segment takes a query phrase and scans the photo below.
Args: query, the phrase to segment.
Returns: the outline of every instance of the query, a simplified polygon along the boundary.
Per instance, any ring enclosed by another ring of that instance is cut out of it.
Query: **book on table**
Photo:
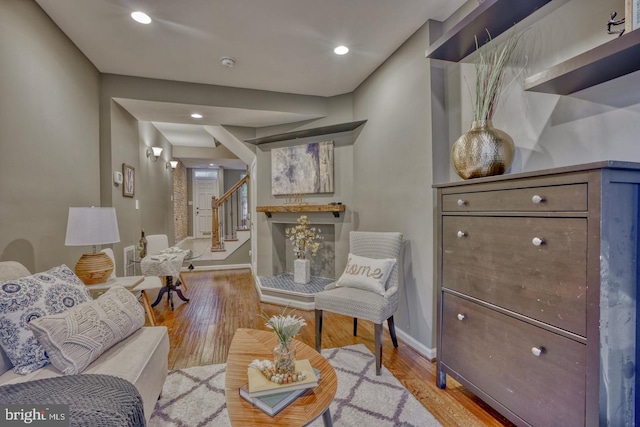
[[[239,393],[243,398],[269,415],[274,416],[296,399],[312,387],[303,388],[291,391],[286,391],[264,396],[254,397],[250,396],[249,392],[248,383],[240,387]],[[320,379],[320,371],[314,368],[312,368],[319,382]]]
[[[247,369],[248,375],[248,392],[251,397],[257,397],[284,392],[288,392],[301,389],[306,389],[318,386],[318,380],[316,375],[308,360],[305,359],[296,361],[295,371],[304,373],[306,376],[305,380],[284,384],[278,384],[269,380],[260,372],[256,369],[250,367]]]

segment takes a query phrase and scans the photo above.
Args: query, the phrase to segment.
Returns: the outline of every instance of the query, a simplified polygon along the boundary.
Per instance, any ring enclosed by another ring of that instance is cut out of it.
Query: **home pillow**
[[[47,365],[49,361],[43,348],[28,327],[29,322],[40,317],[61,312],[92,299],[86,287],[76,275],[64,264],[44,272],[16,279],[0,282],[0,345],[6,353],[14,367],[13,372],[20,374],[27,374]]]
[[[397,259],[376,259],[363,257],[349,253],[347,264],[343,273],[337,282],[336,286],[356,288],[377,293],[384,296],[386,289],[386,284]]]
[[[33,320],[30,324],[31,329],[46,351],[53,366],[66,375],[78,374],[104,352],[142,327],[144,323],[144,311],[137,299],[132,293],[121,286],[114,286],[95,300],[85,303],[59,314],[41,317]]]

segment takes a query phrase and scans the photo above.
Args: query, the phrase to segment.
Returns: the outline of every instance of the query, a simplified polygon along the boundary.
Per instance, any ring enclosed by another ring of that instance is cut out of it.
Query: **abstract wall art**
[[[271,151],[272,185],[272,195],[310,194],[319,193],[332,193],[334,189],[334,145],[333,141],[327,141],[297,146],[273,149]]]

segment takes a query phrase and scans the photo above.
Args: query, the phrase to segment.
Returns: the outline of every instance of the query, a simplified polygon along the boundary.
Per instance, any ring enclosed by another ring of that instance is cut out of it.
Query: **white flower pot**
[[[294,283],[304,284],[309,283],[311,278],[310,269],[310,260],[306,259],[296,259],[294,262]]]

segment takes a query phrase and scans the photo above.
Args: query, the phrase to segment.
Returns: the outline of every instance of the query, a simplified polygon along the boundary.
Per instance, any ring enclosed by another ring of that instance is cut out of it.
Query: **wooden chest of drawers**
[[[640,164],[621,162],[602,162],[592,164],[438,185],[438,331],[437,379],[439,387],[445,388],[448,373],[516,424],[526,426],[636,425],[636,362],[640,349],[636,349],[636,289],[639,271],[638,260],[640,201]]]

